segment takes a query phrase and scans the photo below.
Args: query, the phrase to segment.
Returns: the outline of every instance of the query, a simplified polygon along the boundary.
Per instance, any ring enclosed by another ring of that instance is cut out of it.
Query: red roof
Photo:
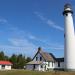
[[[13,64],[9,61],[0,61],[0,65],[11,65]]]

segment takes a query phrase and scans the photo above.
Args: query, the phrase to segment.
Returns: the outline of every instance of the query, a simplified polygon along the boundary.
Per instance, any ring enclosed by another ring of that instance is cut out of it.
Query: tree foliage
[[[4,52],[2,50],[0,53],[0,60],[5,60]]]
[[[7,56],[3,53],[5,52],[0,52],[0,60],[10,60],[8,61],[12,62],[13,66],[12,67],[16,69],[23,69],[27,62],[28,63],[30,60],[31,62],[31,58],[30,57],[24,58],[26,57],[21,54],[18,55],[14,54],[10,57]]]
[[[29,57],[27,57],[26,61],[27,63],[31,61],[32,59]]]

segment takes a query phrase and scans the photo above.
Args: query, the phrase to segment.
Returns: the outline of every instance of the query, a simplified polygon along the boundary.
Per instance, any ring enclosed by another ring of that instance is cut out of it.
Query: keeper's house
[[[64,58],[56,58],[52,53],[42,52],[44,51],[40,49],[42,48],[38,48],[38,50],[36,54],[34,56],[31,62],[27,63],[26,68],[28,70],[35,70],[42,71],[51,70],[55,70],[59,69],[60,70],[64,69]]]
[[[0,61],[0,70],[11,70],[12,64],[11,62],[7,61]]]

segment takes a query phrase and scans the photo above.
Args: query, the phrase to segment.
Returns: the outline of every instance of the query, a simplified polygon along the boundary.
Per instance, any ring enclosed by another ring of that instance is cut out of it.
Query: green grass
[[[13,70],[9,71],[0,71],[0,75],[75,75],[75,72],[70,72],[58,71],[54,72],[56,71],[45,72],[33,71],[20,70]]]

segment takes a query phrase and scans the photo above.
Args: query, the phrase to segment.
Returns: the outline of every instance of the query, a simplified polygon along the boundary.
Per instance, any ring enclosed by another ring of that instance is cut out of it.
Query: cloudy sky
[[[0,51],[4,51],[6,55],[10,55],[9,56],[13,54],[13,53],[18,54],[22,53],[24,55],[33,57],[33,56],[36,52],[38,47],[42,47],[44,50],[44,51],[53,53],[56,57],[63,57],[64,55],[64,18],[62,14],[63,10],[64,4],[68,2],[72,4],[73,9],[75,12],[75,0],[0,0]]]

